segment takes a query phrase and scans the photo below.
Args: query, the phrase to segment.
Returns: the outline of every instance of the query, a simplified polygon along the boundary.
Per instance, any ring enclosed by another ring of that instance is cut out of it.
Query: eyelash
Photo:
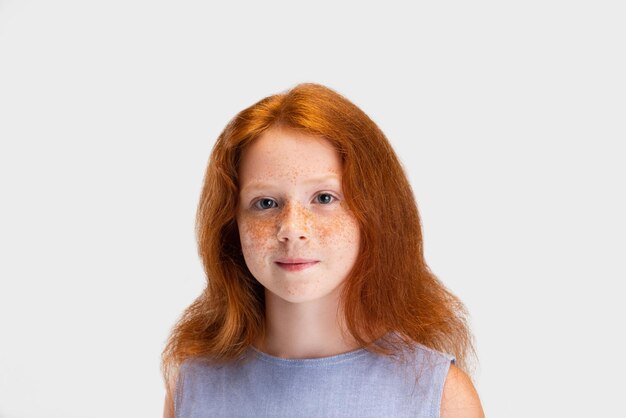
[[[276,202],[272,199],[268,198],[263,198],[256,200],[252,205],[254,210],[264,211],[269,209],[273,209],[276,207],[266,208],[260,208],[258,207],[258,203],[262,201],[269,200],[275,203]],[[333,195],[329,193],[324,192],[319,194],[315,196],[318,197],[323,195],[327,195],[332,198],[330,202],[326,203],[320,203],[323,205],[329,205],[338,199]]]

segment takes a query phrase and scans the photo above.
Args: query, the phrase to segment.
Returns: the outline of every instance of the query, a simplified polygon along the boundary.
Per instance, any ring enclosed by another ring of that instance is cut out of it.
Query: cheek
[[[320,222],[317,228],[320,244],[328,247],[340,249],[345,252],[358,247],[360,235],[358,225],[356,219],[346,212],[342,212],[336,216],[324,220],[324,222]]]
[[[312,237],[316,246],[339,249],[342,253],[357,252],[360,236],[357,220],[349,213],[344,210],[330,216],[316,217],[308,213],[306,222],[311,226]],[[276,220],[272,218],[262,219],[255,219],[244,216],[238,219],[239,234],[243,253],[252,256],[276,249],[279,245],[276,235]]]
[[[275,226],[273,221],[271,220],[256,219],[254,220],[243,217],[238,220],[239,234],[243,252],[249,254],[253,252],[259,253],[263,250],[269,249],[271,238],[275,233]]]

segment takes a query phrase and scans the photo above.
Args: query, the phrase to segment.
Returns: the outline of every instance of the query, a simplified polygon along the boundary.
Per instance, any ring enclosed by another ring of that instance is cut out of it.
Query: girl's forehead
[[[240,181],[244,182],[259,181],[275,179],[290,179],[295,182],[306,181],[312,181],[321,177],[335,177],[341,179],[342,167],[340,155],[329,140],[296,132],[279,130],[281,131],[269,131],[256,139],[243,151],[238,169]]]
[[[245,193],[264,190],[268,190],[288,184],[288,185],[317,188],[323,186],[337,189],[341,189],[341,177],[333,173],[329,173],[325,175],[306,177],[306,176],[287,178],[257,177],[251,179],[242,185],[241,193]]]

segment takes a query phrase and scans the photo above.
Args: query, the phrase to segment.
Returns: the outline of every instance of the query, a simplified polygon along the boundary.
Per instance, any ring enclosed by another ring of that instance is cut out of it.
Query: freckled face
[[[249,270],[270,294],[292,303],[299,303],[337,295],[338,290],[353,266],[358,255],[360,235],[358,225],[344,201],[341,187],[342,169],[339,154],[327,140],[284,129],[271,129],[250,144],[242,154],[239,170],[240,193],[237,220],[243,255]],[[313,261],[307,265],[288,264],[295,259],[304,259]]]

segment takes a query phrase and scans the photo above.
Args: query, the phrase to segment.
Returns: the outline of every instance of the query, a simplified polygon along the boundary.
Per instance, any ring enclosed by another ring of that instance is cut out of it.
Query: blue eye
[[[322,193],[317,196],[319,197],[327,197],[323,199],[318,199],[319,202],[325,204],[327,204],[333,201],[334,198],[335,197],[327,193]]]
[[[254,209],[263,211],[269,209],[277,208],[277,204],[275,200],[268,198],[261,198],[253,203],[253,207]],[[332,195],[328,193],[321,193],[316,196],[317,202],[324,205],[328,205],[337,199]]]
[[[273,200],[268,198],[262,198],[264,199],[260,199],[254,203],[254,207],[257,209],[263,210],[265,209],[269,209],[276,206],[271,206],[271,205],[277,203]],[[270,206],[267,206],[268,203]]]

